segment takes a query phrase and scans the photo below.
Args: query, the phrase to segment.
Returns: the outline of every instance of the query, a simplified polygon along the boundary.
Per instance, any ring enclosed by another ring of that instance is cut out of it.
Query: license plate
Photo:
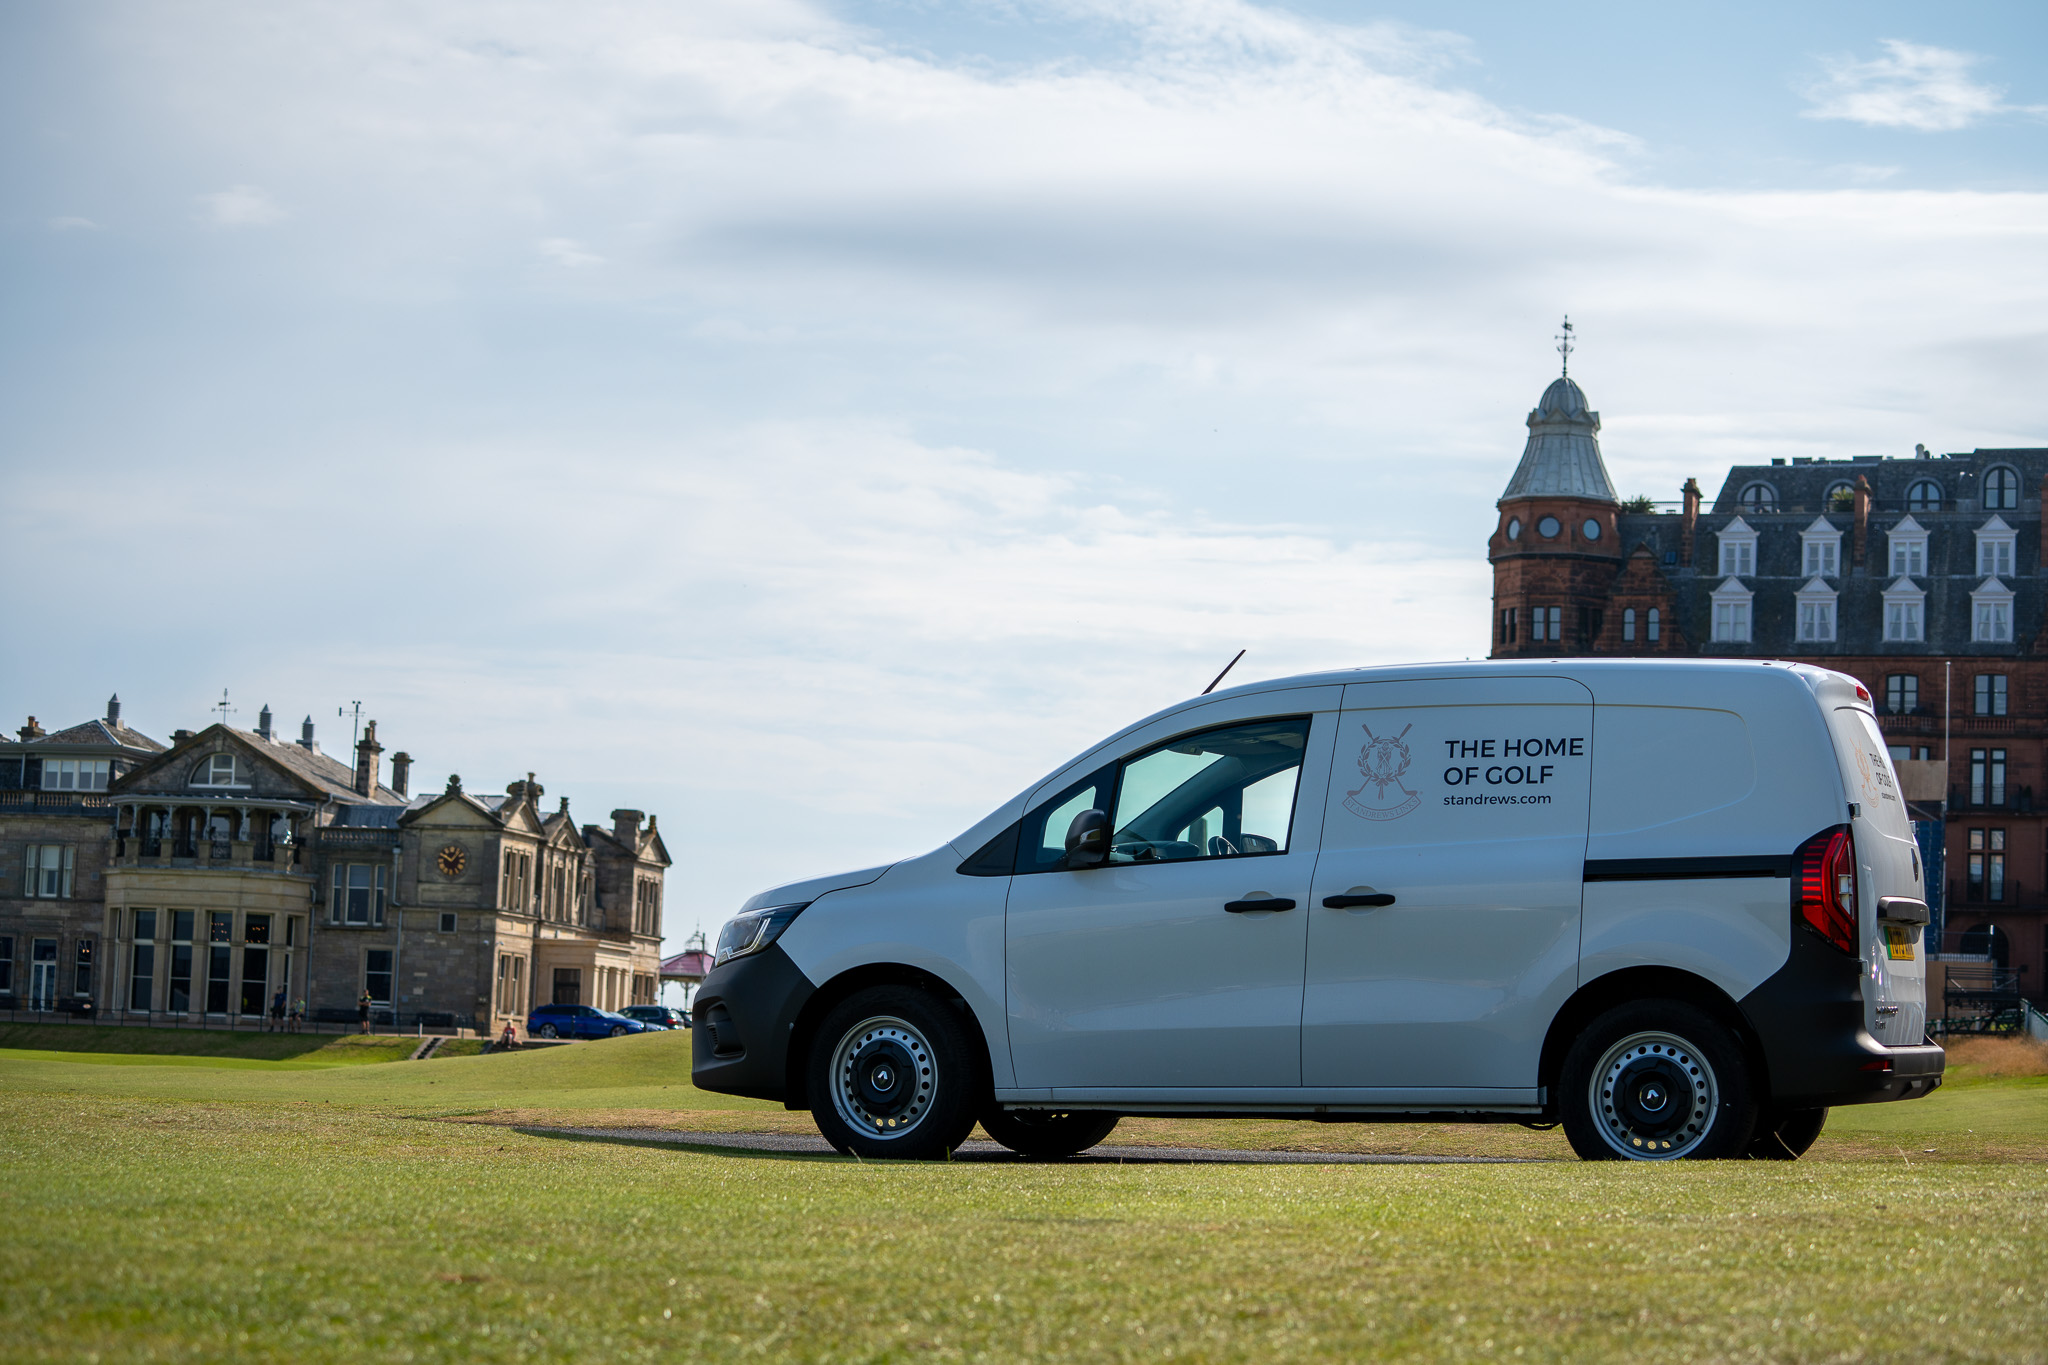
[[[1887,926],[1885,930],[1889,959],[1896,961],[1915,961],[1914,939],[1918,931],[1907,928]]]

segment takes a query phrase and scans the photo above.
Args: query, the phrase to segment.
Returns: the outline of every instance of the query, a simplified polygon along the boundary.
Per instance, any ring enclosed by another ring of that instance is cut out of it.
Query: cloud
[[[2039,113],[2037,108],[2006,105],[2003,89],[1974,81],[1969,72],[1982,59],[1974,54],[1898,40],[1883,40],[1886,55],[1865,61],[1846,56],[1822,58],[1823,75],[1804,90],[1812,106],[1802,112],[1808,118],[1856,122],[1868,126],[1933,132],[1962,130],[1984,119],[2005,112]]]
[[[287,215],[267,191],[255,186],[237,185],[225,190],[197,196],[206,220],[218,226],[236,227],[268,225],[283,220]]]
[[[49,218],[47,225],[51,230],[60,232],[81,231],[101,231],[101,225],[88,218],[71,216]]]
[[[579,242],[569,238],[555,237],[542,240],[538,245],[542,254],[557,263],[570,268],[584,267],[603,263],[603,257],[587,252]]]

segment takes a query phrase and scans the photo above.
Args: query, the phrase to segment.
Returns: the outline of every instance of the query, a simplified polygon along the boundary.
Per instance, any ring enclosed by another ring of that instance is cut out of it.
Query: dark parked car
[[[543,1038],[598,1038],[645,1032],[650,1025],[633,1018],[583,1005],[549,1004],[534,1008],[528,1015],[528,1033]]]
[[[656,1029],[686,1029],[691,1027],[689,1016],[681,1010],[661,1005],[638,1004],[627,1007],[619,1012],[627,1017],[638,1020]]]

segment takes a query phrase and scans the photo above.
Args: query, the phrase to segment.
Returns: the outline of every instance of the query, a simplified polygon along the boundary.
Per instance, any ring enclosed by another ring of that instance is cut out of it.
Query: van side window
[[[1286,852],[1310,717],[1297,717],[1240,724],[1177,739],[1125,761],[1120,775],[1112,824],[1111,862],[1175,861]]]
[[[1074,817],[1084,810],[1106,808],[1116,769],[1112,766],[1103,768],[1051,798],[1025,817],[1016,833],[1016,874],[1061,870],[1065,862],[1065,836]]]

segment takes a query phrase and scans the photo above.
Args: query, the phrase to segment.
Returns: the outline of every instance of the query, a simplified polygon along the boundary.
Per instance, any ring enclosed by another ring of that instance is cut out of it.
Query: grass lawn
[[[1047,1359],[2032,1360],[2048,1359],[2048,1082],[2001,1055],[1957,1067],[1955,1082],[1925,1102],[1839,1111],[1811,1161],[1659,1167],[1557,1162],[1515,1166],[886,1165],[570,1139],[503,1126],[513,1116],[590,1124],[621,1113],[656,1117],[668,1126],[773,1128],[803,1117],[689,1088],[687,1035],[650,1035],[520,1054],[287,1070],[49,1060],[50,1049],[0,1053],[0,1360],[506,1361]],[[1556,1135],[1519,1130],[1244,1124],[1233,1145],[1345,1144],[1562,1155]],[[1112,1139],[1173,1143],[1228,1136],[1232,1127],[1147,1120]]]

